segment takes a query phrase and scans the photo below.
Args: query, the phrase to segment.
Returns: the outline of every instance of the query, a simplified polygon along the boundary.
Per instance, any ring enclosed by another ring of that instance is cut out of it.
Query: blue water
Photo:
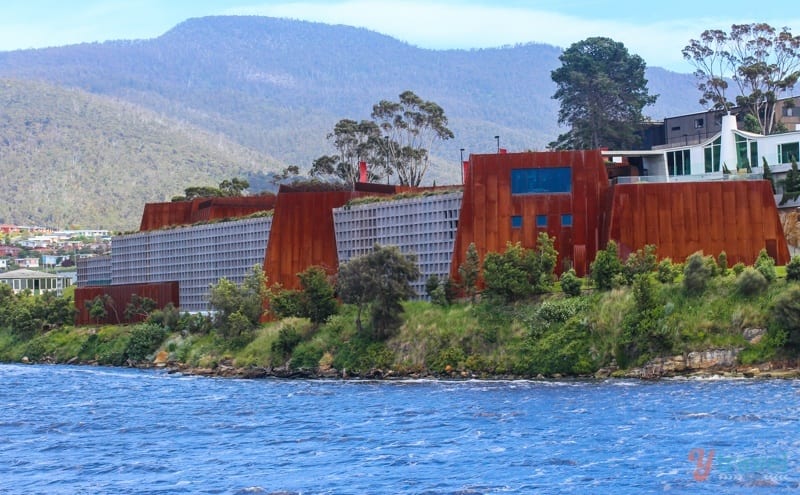
[[[87,367],[0,365],[0,494],[148,493],[455,494],[512,493],[638,494],[643,493],[797,493],[800,489],[800,381],[708,380],[557,382],[389,382],[242,380],[190,377],[151,371]]]

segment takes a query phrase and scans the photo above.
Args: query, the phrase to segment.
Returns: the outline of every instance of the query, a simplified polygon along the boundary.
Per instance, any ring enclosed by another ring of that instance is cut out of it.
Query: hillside
[[[257,176],[279,167],[276,160],[241,146],[222,136],[199,130],[128,103],[78,90],[27,81],[0,80],[0,172],[6,179],[0,185],[0,223],[34,224],[58,227],[77,225],[124,230],[138,228],[144,202],[165,201],[182,192],[187,185],[217,185],[222,179],[237,176]]]
[[[238,143],[307,170],[314,158],[331,151],[325,137],[339,118],[368,118],[372,105],[382,99],[396,99],[400,92],[409,88],[425,99],[436,101],[444,108],[457,138],[434,149],[438,169],[427,178],[444,182],[458,177],[459,147],[469,152],[489,152],[495,148],[494,135],[501,135],[501,146],[514,150],[540,149],[557,136],[557,102],[551,98],[555,90],[549,73],[559,65],[560,48],[539,44],[526,44],[494,49],[437,51],[421,49],[365,29],[262,17],[209,17],[187,20],[161,36],[152,40],[119,41],[0,53],[0,77],[41,80],[121,99],[225,136]],[[656,118],[699,110],[693,76],[650,67],[647,73],[651,93],[660,95],[657,104],[645,113]]]

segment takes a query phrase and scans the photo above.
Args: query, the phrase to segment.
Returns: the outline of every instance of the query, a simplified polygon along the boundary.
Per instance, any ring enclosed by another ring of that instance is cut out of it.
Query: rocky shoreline
[[[273,367],[237,367],[230,361],[224,361],[213,367],[196,367],[168,360],[167,352],[161,352],[151,361],[125,363],[129,367],[148,369],[163,369],[170,373],[208,377],[251,379],[275,378],[286,379],[379,380],[469,380],[473,379],[490,380],[599,379],[615,378],[649,380],[680,377],[691,378],[761,378],[800,379],[800,360],[774,361],[752,365],[736,364],[740,348],[728,349],[713,349],[666,357],[655,358],[642,366],[623,370],[613,365],[599,370],[592,375],[575,376],[556,374],[549,376],[538,375],[532,376],[509,374],[498,374],[449,369],[442,373],[425,371],[401,372],[394,370],[372,369],[363,373],[354,373],[329,367],[313,369],[293,369],[289,366]],[[23,357],[22,364],[61,364],[97,366],[97,362],[84,362],[74,358],[62,363],[46,358],[35,362]]]
[[[623,378],[649,380],[680,377],[693,378],[771,378],[794,379],[800,378],[800,361],[769,362],[749,366],[737,364],[737,356],[741,349],[713,349],[668,357],[656,358],[641,367],[622,370],[612,366],[598,370],[595,374],[583,376],[567,376],[558,374],[551,376],[531,376],[452,370],[442,373],[423,371],[400,373],[394,370],[372,369],[365,373],[355,374],[333,368],[315,369],[293,369],[287,366],[271,368],[260,367],[244,368],[234,366],[232,362],[221,362],[214,368],[198,368],[157,358],[151,363],[138,363],[137,367],[166,369],[171,373],[178,373],[197,376],[251,379],[271,378],[292,379],[334,379],[405,380],[426,379],[449,380],[468,380],[473,379],[500,380],[562,379],[569,378],[590,379]]]

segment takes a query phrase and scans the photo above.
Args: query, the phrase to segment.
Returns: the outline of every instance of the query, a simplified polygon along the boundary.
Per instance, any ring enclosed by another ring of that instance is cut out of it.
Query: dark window
[[[536,218],[536,227],[539,228],[546,228],[547,226],[547,216],[545,215],[537,215]]]
[[[680,131],[681,129],[681,127],[679,126],[673,126],[675,127],[671,127],[671,131]]]
[[[522,226],[522,216],[512,216],[511,219],[511,224],[512,228],[521,228]]]
[[[704,119],[702,118],[697,118],[699,119],[695,119],[695,128],[698,129],[702,129],[704,126]]]
[[[571,227],[573,223],[573,219],[572,214],[562,214],[561,217],[561,221],[562,227]]]
[[[798,160],[798,156],[800,153],[800,143],[794,142],[796,143],[783,143],[778,145],[778,152],[781,163],[790,163]]]
[[[511,174],[511,180],[512,194],[540,194],[567,193],[571,192],[571,167],[556,167],[558,168],[518,169],[512,169]]]

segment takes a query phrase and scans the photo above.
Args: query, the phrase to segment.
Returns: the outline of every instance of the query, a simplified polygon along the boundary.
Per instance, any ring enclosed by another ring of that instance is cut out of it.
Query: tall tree
[[[367,181],[376,181],[385,176],[386,172],[385,166],[386,162],[380,158],[381,141],[380,137],[381,131],[377,124],[373,121],[365,120],[358,122],[348,119],[342,119],[334,126],[334,130],[326,136],[333,142],[334,147],[338,151],[338,155],[326,155],[318,158],[312,163],[311,176],[327,175],[335,177],[348,184],[352,185],[360,179],[359,163],[363,161],[367,163]]]
[[[387,154],[389,167],[397,174],[400,185],[419,186],[429,166],[429,152],[436,141],[451,139],[455,136],[447,126],[448,120],[442,108],[434,102],[424,100],[411,91],[405,91],[399,95],[399,102],[383,100],[373,106],[372,118],[376,120],[384,135],[381,151]]]
[[[736,83],[738,90],[735,102],[756,119],[762,134],[772,134],[776,129],[775,105],[778,99],[794,87],[800,74],[800,37],[794,36],[787,26],[778,31],[767,23],[733,24],[729,33],[722,30],[705,30],[698,39],[692,39],[682,52],[685,59],[694,65],[699,89],[703,93],[699,103],[728,111],[732,105],[725,92],[729,79]]]
[[[351,260],[341,265],[338,272],[337,285],[338,293],[343,302],[356,305],[357,309],[356,324],[359,331],[363,331],[361,317],[363,310],[369,308],[371,312],[371,321],[374,338],[379,340],[389,337],[398,327],[401,322],[399,317],[403,310],[401,302],[415,295],[410,283],[421,276],[415,257],[402,254],[396,246],[375,246],[371,253]]]
[[[593,37],[573,44],[558,57],[562,63],[561,67],[551,72],[551,79],[559,86],[553,98],[560,100],[559,123],[571,127],[568,132],[559,136],[550,146],[561,149],[591,149],[602,147],[619,149],[630,148],[639,141],[636,131],[643,118],[641,109],[656,101],[657,95],[649,96],[645,76],[645,62],[637,55],[631,55],[622,43],[603,37]]]

